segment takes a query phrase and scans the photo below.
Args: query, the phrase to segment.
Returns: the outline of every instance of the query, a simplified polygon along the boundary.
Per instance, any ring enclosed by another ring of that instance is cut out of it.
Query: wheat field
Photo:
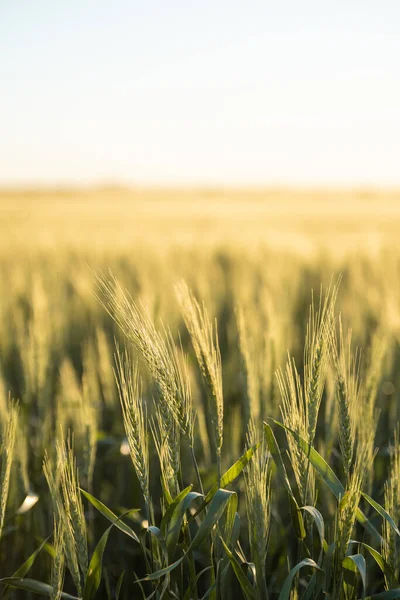
[[[3,190],[0,194],[0,398],[1,431],[0,556],[2,598],[102,598],[113,599],[150,598],[278,600],[311,599],[400,598],[400,428],[400,192],[393,190],[128,189],[111,187],[95,189]]]

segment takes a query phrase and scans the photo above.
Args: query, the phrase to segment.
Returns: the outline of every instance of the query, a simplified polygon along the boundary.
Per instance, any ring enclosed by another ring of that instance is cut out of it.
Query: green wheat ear
[[[267,549],[269,538],[271,511],[271,474],[265,436],[261,434],[252,419],[248,425],[247,440],[247,448],[254,447],[260,440],[260,435],[262,435],[261,445],[247,466],[245,472],[245,494],[251,556],[256,568],[256,577],[259,600],[268,600],[266,573],[265,567],[267,556]]]
[[[117,345],[115,357],[116,363],[115,377],[117,384],[123,416],[125,430],[129,445],[130,454],[134,468],[140,484],[146,507],[148,521],[149,519],[150,496],[149,483],[149,454],[147,428],[147,409],[142,397],[142,387],[138,365],[133,363],[132,359],[127,350],[121,353]]]
[[[82,585],[77,552],[77,547],[74,534],[69,506],[65,506],[61,485],[66,462],[65,442],[61,433],[60,438],[56,443],[55,454],[51,457],[46,450],[43,463],[43,470],[50,492],[53,509],[54,522],[58,532],[63,532],[63,541],[64,553],[67,566],[79,595],[82,591]]]
[[[82,574],[86,575],[88,567],[88,556],[87,541],[86,524],[80,488],[78,471],[74,451],[73,438],[70,434],[67,439],[65,446],[66,457],[65,458],[64,467],[61,478],[61,487],[65,509],[72,526],[77,552],[78,561]],[[60,447],[58,452],[63,452],[64,448]]]
[[[319,303],[317,310],[312,295],[304,349],[304,374],[302,382],[294,360],[289,353],[285,373],[278,369],[277,378],[282,400],[281,412],[283,420],[286,426],[294,430],[312,445],[314,441],[321,402],[326,380],[329,354],[329,343],[335,319],[334,310],[340,279],[337,284],[329,286],[324,295],[322,288]],[[301,450],[291,435],[287,435],[291,460],[302,502],[314,505],[315,499],[315,479],[314,472],[310,467],[308,458]]]
[[[9,492],[11,468],[13,459],[16,435],[19,413],[19,406],[18,402],[12,401],[9,407],[7,420],[4,429],[1,441],[1,445],[0,456],[1,460],[0,483],[1,487],[0,494],[0,539],[3,530],[8,496]]]
[[[62,521],[58,519],[54,519],[54,531],[53,538],[54,554],[52,562],[51,575],[51,585],[52,587],[51,600],[61,600],[65,573],[65,527]]]
[[[217,457],[220,457],[223,440],[223,419],[224,409],[223,400],[222,367],[217,330],[217,323],[210,320],[204,304],[200,305],[184,281],[175,287],[183,318],[190,335],[200,369],[209,392],[211,418],[217,451]]]
[[[385,483],[384,494],[384,504],[387,511],[393,518],[396,524],[400,522],[400,425],[398,424],[394,433],[393,444],[389,445],[390,451],[390,461],[388,478]],[[400,573],[400,555],[397,542],[397,534],[386,520],[383,523],[382,555],[390,567],[395,577],[398,578]],[[390,583],[386,576],[386,588],[390,590]]]
[[[156,405],[154,414],[150,422],[150,426],[154,443],[159,461],[161,474],[161,480],[163,488],[166,491],[169,498],[173,498],[177,493],[179,489],[180,455],[179,437],[175,422],[167,422],[161,406]]]
[[[80,489],[78,471],[74,454],[73,436],[69,434],[66,440],[60,430],[59,438],[56,442],[56,451],[55,458],[50,457],[46,452],[43,465],[44,473],[51,493],[54,517],[58,531],[63,531],[64,546],[67,565],[79,594],[82,590],[82,581],[86,577],[88,566],[88,556],[86,524]]]
[[[332,335],[330,341],[331,352],[336,372],[336,394],[338,406],[339,418],[339,442],[342,455],[345,474],[347,479],[349,479],[354,457],[356,439],[357,423],[357,408],[359,403],[360,391],[360,362],[361,356],[359,351],[352,352],[351,346],[352,332],[348,332],[347,340],[344,339],[342,322],[339,316],[339,342],[337,342],[336,335],[336,331],[332,330]]]
[[[367,461],[368,453],[368,445],[361,442],[357,446],[357,451],[352,471],[348,477],[345,492],[339,504],[338,515],[338,525],[336,533],[335,568],[336,588],[336,592],[342,588],[343,580],[343,569],[342,564],[347,552],[356,519],[356,513],[360,502],[362,489],[366,474],[370,466]]]
[[[307,412],[308,441],[312,444],[315,436],[319,411],[327,373],[327,364],[329,356],[329,339],[334,325],[335,317],[334,311],[341,278],[339,278],[336,284],[331,283],[324,295],[322,285],[321,288],[318,308],[315,307],[314,299],[312,295],[304,352],[304,390]]]

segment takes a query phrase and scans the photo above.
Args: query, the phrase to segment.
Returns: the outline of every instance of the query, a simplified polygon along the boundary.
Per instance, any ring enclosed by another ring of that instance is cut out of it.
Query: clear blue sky
[[[90,183],[109,182],[163,184],[304,184],[311,183],[400,185],[400,0],[275,1],[191,0],[34,0],[0,0],[0,183]]]

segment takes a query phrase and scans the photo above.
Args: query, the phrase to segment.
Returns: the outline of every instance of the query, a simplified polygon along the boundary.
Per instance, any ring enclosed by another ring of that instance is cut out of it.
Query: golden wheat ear
[[[62,592],[64,583],[65,571],[65,527],[62,521],[54,518],[54,528],[53,539],[54,553],[52,561],[51,574],[51,583],[52,591],[51,600],[60,600],[62,596]]]
[[[217,452],[218,470],[220,480],[220,459],[223,442],[223,415],[224,411],[223,400],[222,369],[221,356],[219,346],[216,321],[211,322],[204,304],[200,305],[183,280],[176,287],[176,292],[184,321],[189,332],[198,363],[209,393],[211,418]]]
[[[88,556],[87,539],[86,524],[83,505],[80,490],[79,476],[74,451],[74,444],[73,437],[70,433],[64,445],[65,451],[65,460],[61,478],[61,488],[65,509],[72,528],[76,548],[78,563],[82,574],[86,576],[88,568]]]
[[[357,423],[357,415],[356,411],[360,393],[360,366],[361,354],[357,348],[353,353],[352,346],[352,334],[351,330],[348,331],[347,338],[344,337],[341,318],[339,315],[339,340],[337,341],[336,333],[333,329],[330,339],[331,354],[335,368],[336,386],[336,394],[339,417],[339,443],[342,455],[343,465],[347,481],[349,479],[353,462],[356,439]]]
[[[341,279],[339,276],[337,283],[331,283],[324,294],[322,286],[321,287],[318,307],[315,306],[314,295],[312,294],[304,351],[304,392],[307,409],[307,418],[308,440],[311,445],[315,436],[319,411],[326,379],[327,365],[329,358],[329,340],[335,321],[335,306]]]
[[[192,441],[193,435],[194,415],[190,387],[185,358],[180,356],[182,348],[177,347],[168,328],[162,327],[162,331],[157,330],[147,310],[133,300],[129,294],[123,289],[115,278],[108,279],[100,276],[97,280],[99,292],[98,299],[121,329],[128,340],[136,347],[154,379],[160,392],[160,400],[164,405],[164,413],[169,420],[173,419],[180,428],[183,435]]]
[[[153,417],[151,418],[150,425],[153,439],[160,465],[161,479],[163,489],[167,498],[173,498],[177,493],[179,489],[180,451],[178,433],[176,430],[176,424],[173,422],[169,424],[165,418],[160,405],[156,405]]]
[[[247,448],[253,447],[259,443],[261,436],[261,443],[245,470],[245,493],[251,557],[255,565],[259,598],[268,599],[265,565],[267,557],[267,550],[269,538],[271,511],[271,473],[265,437],[256,427],[255,422],[251,420],[248,427],[247,438]]]
[[[121,352],[116,344],[116,352],[115,357],[116,365],[115,376],[117,384],[123,416],[125,430],[128,441],[131,459],[140,485],[146,506],[147,518],[149,519],[150,496],[149,485],[149,454],[147,428],[147,408],[142,397],[142,385],[137,363],[133,363],[132,359],[127,350]]]
[[[294,360],[289,354],[284,374],[280,368],[277,372],[277,379],[282,401],[281,411],[283,420],[286,426],[294,430],[311,445],[314,441],[320,408],[326,380],[329,360],[329,347],[335,320],[334,310],[340,281],[340,277],[336,284],[331,283],[324,294],[322,287],[317,307],[314,301],[314,297],[312,293],[304,349],[304,373],[302,381]],[[315,477],[309,463],[309,458],[302,452],[292,436],[287,436],[292,465],[301,498],[305,504],[315,504]]]
[[[67,465],[70,458],[67,451],[65,439],[60,427],[59,436],[55,445],[55,453],[52,457],[46,452],[44,457],[43,466],[43,470],[50,491],[53,509],[53,513],[55,524],[59,531],[63,530],[63,544],[66,564],[79,595],[82,593],[82,584],[78,554],[76,535],[72,515],[76,513],[71,507],[68,495],[68,487],[65,482],[67,469],[74,469],[75,463]],[[75,490],[73,494],[79,493],[79,490]],[[78,522],[75,526],[79,526]]]

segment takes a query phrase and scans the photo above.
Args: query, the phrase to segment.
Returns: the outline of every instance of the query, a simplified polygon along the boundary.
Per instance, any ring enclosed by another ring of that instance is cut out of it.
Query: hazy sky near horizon
[[[273,184],[400,185],[400,4],[399,0],[300,1],[168,0],[68,0],[0,0],[0,184],[80,184],[103,183],[176,184]]]

